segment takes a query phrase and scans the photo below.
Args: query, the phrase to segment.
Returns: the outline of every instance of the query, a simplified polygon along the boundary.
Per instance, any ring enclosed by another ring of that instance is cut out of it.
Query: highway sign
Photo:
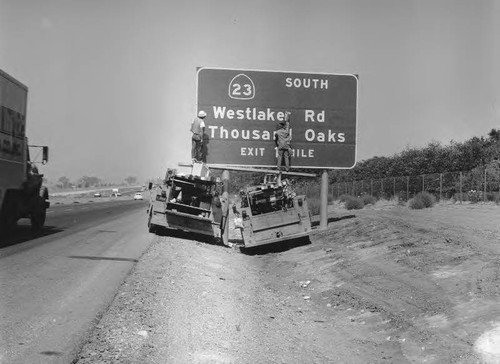
[[[275,167],[277,158],[274,140],[274,133],[278,124],[284,120],[286,110],[291,112],[291,168],[317,168],[326,169],[355,167],[356,159],[357,100],[358,77],[350,74],[328,74],[210,68],[199,68],[197,75],[197,101],[198,111],[206,111],[205,125],[206,162],[210,165],[222,165],[260,167]]]

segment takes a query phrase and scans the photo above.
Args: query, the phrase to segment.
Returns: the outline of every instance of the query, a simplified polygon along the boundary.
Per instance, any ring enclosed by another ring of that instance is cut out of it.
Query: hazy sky
[[[358,160],[400,152],[405,146],[423,146],[433,139],[447,143],[452,140],[462,141],[474,135],[486,135],[490,128],[500,128],[500,1],[472,0],[347,0],[303,1],[202,0],[198,1],[136,0],[0,0],[0,67],[29,87],[27,131],[31,143],[50,145],[52,158],[42,171],[53,181],[64,175],[73,180],[83,175],[92,175],[117,182],[132,174],[142,179],[164,175],[165,169],[190,159],[190,123],[196,111],[196,66],[329,73],[359,73],[358,122]]]

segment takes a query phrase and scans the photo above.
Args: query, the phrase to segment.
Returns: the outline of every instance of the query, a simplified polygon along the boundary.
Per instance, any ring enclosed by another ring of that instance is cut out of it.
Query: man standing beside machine
[[[203,162],[203,155],[202,155],[204,135],[205,126],[204,119],[207,115],[202,109],[196,118],[195,117],[191,124],[192,139],[192,143],[191,156],[193,161],[199,162]]]

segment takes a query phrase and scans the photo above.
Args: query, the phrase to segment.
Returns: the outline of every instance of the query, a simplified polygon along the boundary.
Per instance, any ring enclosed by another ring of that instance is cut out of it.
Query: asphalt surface
[[[52,206],[48,212],[45,229],[36,234],[30,231],[29,221],[20,221],[17,229],[11,234],[0,238],[0,363],[71,363],[96,323],[113,299],[120,285],[149,245],[151,237],[146,228],[146,201],[121,200],[89,203],[76,203]]]

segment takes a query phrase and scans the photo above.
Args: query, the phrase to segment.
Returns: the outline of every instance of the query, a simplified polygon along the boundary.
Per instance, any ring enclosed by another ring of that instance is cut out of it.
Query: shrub
[[[434,195],[430,194],[427,192],[419,192],[415,197],[415,199],[420,199],[423,203],[425,208],[433,207],[436,202],[436,199]]]
[[[406,191],[399,191],[397,194],[398,202],[405,201],[407,201],[407,196]]]
[[[342,194],[339,198],[340,202],[345,202],[349,199],[353,198],[353,196],[346,194]]]
[[[420,209],[432,207],[436,203],[436,199],[433,195],[426,192],[420,192],[412,199],[408,202],[408,204],[409,208],[414,209]]]
[[[363,200],[360,198],[358,198],[350,196],[345,202],[345,208],[348,210],[358,209],[362,209],[364,206]]]
[[[370,205],[368,204],[374,205],[376,202],[376,198],[374,196],[370,195],[363,195],[361,198],[363,202],[364,205]]]
[[[411,209],[424,209],[425,207],[424,202],[420,199],[416,197],[411,199],[408,202],[408,207]]]
[[[482,193],[481,191],[473,190],[469,190],[471,191],[467,192],[467,196],[468,200],[472,203],[477,203],[481,201],[482,199]]]
[[[308,198],[307,201],[309,210],[312,216],[321,214],[320,213],[320,205],[321,207],[320,199],[318,198]]]
[[[333,193],[328,193],[327,197],[328,201],[328,205],[332,205],[334,201],[334,197]]]
[[[487,193],[486,196],[486,198],[488,202],[492,202],[496,201],[496,197],[495,193]]]
[[[296,185],[293,186],[293,191],[300,195],[306,195],[307,199],[314,198],[320,198],[321,194],[321,185],[315,182],[305,182],[299,183],[291,182]],[[327,204],[329,205],[333,204],[334,200],[334,194],[328,189],[327,198]]]

